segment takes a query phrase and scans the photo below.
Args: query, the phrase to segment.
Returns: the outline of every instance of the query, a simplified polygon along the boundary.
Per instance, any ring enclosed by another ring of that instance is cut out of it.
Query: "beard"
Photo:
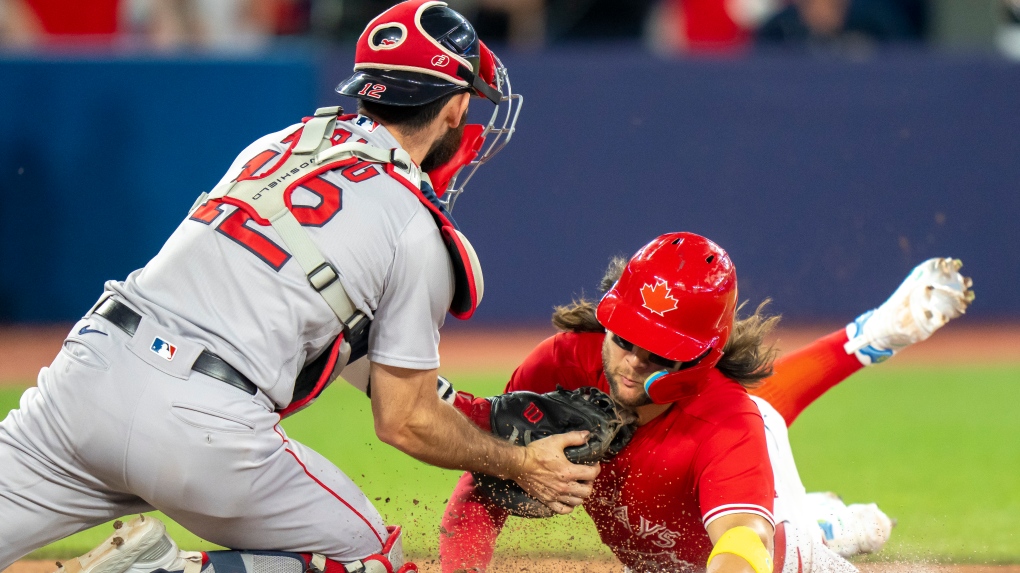
[[[467,117],[466,111],[458,127],[454,129],[450,129],[440,138],[435,141],[422,161],[420,167],[422,171],[429,172],[450,161],[454,156],[460,147],[463,138]]]
[[[618,378],[617,373],[610,369],[608,354],[605,344],[603,347],[603,370],[610,388],[610,395],[617,403],[627,408],[632,410],[638,407],[654,403],[643,389],[639,393],[635,391],[626,396],[622,395]],[[607,340],[606,344],[610,344]]]

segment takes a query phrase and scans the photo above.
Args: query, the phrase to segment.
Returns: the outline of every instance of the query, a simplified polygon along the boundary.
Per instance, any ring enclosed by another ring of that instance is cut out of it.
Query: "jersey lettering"
[[[638,537],[643,538],[657,534],[660,530],[665,528],[661,525],[651,523],[642,516],[639,516],[639,524],[638,529],[635,533]]]
[[[319,176],[304,182],[301,187],[317,195],[320,199],[319,205],[315,207],[299,205],[292,206],[291,210],[298,222],[305,226],[321,227],[330,220],[338,212],[342,209],[342,189]]]
[[[250,178],[275,157],[280,154],[274,150],[267,150],[260,153],[248,161],[242,169],[236,180],[241,180]]]
[[[361,182],[372,178],[381,173],[375,164],[365,161],[361,161],[342,170],[342,175],[351,182]]]
[[[251,216],[242,209],[238,209],[222,221],[216,230],[256,255],[278,272],[290,258],[290,254],[282,249],[263,235],[248,227],[246,223],[251,220]]]
[[[191,220],[201,222],[210,225],[217,217],[223,213],[222,204],[218,201],[208,201],[197,208],[189,218]]]
[[[343,129],[339,129],[334,130],[334,135],[330,138],[334,145],[339,144],[345,143],[351,138],[352,134],[350,131]]]
[[[278,272],[289,259],[291,255],[262,234],[246,225],[253,218],[243,209],[239,208],[217,225],[216,230],[254,254]],[[342,208],[342,189],[326,180],[321,175],[307,180],[300,186],[318,196],[320,200],[317,206],[292,205],[291,210],[298,222],[304,226],[320,227],[332,219]],[[223,204],[218,200],[211,200],[198,207],[189,219],[209,225],[223,212]]]
[[[334,135],[330,138],[334,145],[345,143],[350,140],[353,134],[349,131],[341,128],[339,128],[334,131]],[[369,143],[366,139],[359,137],[356,141],[360,143]]]
[[[628,532],[633,532],[629,521],[628,506],[617,506],[612,512],[615,518],[625,527]]]
[[[658,547],[665,549],[673,548],[676,544],[676,540],[680,538],[680,533],[671,530],[661,524],[654,524],[642,516],[639,516],[638,528],[635,529],[630,523],[627,506],[617,506],[612,512],[615,518],[633,535],[641,539],[652,538],[652,544]]]

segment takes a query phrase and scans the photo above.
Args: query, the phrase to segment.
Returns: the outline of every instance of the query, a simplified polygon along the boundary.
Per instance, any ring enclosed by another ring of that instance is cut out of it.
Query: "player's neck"
[[[388,125],[383,121],[373,118],[378,123],[382,125],[397,142],[400,148],[407,152],[416,165],[420,165],[432,147],[438,137],[442,132],[440,127],[421,129],[410,133],[403,130],[398,125]]]
[[[672,404],[657,404],[653,403],[637,407],[635,410],[638,417],[637,424],[639,426],[643,425],[651,421],[669,409]]]
[[[408,152],[412,160],[416,165],[420,165],[430,149],[433,142],[426,139],[419,134],[410,135],[403,133],[398,129],[394,128],[389,128],[390,134],[394,137],[401,148]]]

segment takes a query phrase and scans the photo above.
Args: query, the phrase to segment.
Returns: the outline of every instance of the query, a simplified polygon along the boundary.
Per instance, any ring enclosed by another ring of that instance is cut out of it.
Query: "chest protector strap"
[[[367,144],[354,142],[333,146],[330,139],[341,107],[329,107],[316,110],[315,116],[306,122],[298,139],[273,168],[263,174],[220,184],[209,193],[199,198],[198,205],[208,200],[218,200],[244,209],[259,225],[271,225],[304,272],[311,287],[319,293],[345,327],[345,333],[356,327],[365,317],[354,306],[339,280],[339,273],[325,258],[296,218],[290,208],[291,193],[305,181],[326,171],[347,165],[359,159],[372,162],[389,164],[408,179],[420,181],[420,172],[403,149],[384,150]]]
[[[306,181],[327,171],[351,165],[360,160],[384,165],[384,171],[411,191],[432,213],[447,244],[457,277],[458,290],[469,294],[456,294],[451,312],[460,319],[470,317],[481,298],[481,270],[470,244],[455,228],[442,207],[422,194],[422,173],[403,149],[385,149],[358,142],[333,145],[332,137],[341,107],[318,108],[302,128],[300,135],[273,167],[261,175],[243,177],[217,185],[211,192],[201,194],[191,211],[210,200],[233,205],[243,210],[260,225],[273,227],[290,253],[304,272],[311,287],[319,293],[343,325],[343,333],[329,350],[311,364],[316,372],[301,372],[292,402],[282,413],[288,415],[308,405],[340,372],[349,361],[364,355],[367,350],[368,319],[353,303],[340,282],[338,272],[325,258],[291,210],[291,193]]]

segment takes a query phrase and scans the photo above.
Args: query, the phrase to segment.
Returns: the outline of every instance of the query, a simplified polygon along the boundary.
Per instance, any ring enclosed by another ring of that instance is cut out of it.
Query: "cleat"
[[[126,522],[118,520],[114,524],[115,532],[92,551],[65,563],[57,562],[57,573],[144,573],[176,564],[179,552],[173,541],[166,535],[165,526],[157,519],[139,516]]]
[[[821,531],[824,544],[832,551],[845,558],[879,551],[888,542],[896,521],[891,519],[874,504],[855,504],[845,505],[839,497],[830,492],[807,494],[808,511],[816,520]]]

